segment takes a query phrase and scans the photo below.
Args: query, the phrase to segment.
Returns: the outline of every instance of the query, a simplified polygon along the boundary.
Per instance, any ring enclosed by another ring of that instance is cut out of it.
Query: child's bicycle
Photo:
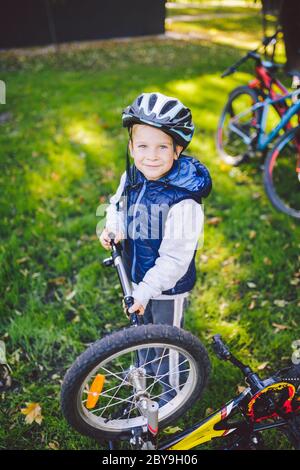
[[[210,362],[206,349],[196,337],[188,332],[169,325],[141,325],[141,316],[134,313],[130,317],[131,327],[108,335],[94,343],[78,357],[66,374],[62,385],[61,400],[63,414],[71,426],[81,433],[101,441],[107,440],[111,449],[116,448],[116,442],[133,449],[187,450],[216,438],[231,435],[231,442],[223,448],[242,449],[254,449],[262,446],[261,431],[277,428],[285,433],[294,447],[300,450],[300,399],[297,393],[300,383],[300,366],[293,366],[264,380],[233,356],[223,343],[219,335],[214,336],[214,349],[220,359],[229,361],[242,371],[248,386],[240,395],[230,401],[219,410],[180,434],[164,442],[158,443],[158,431],[172,423],[189,410],[201,395],[207,383],[210,370]],[[131,288],[122,261],[120,245],[111,240],[112,256],[104,261],[105,266],[114,265],[117,269],[127,308],[132,305]],[[167,372],[160,369],[161,362],[164,357],[169,357],[170,368]],[[164,401],[166,382],[174,398]],[[140,365],[138,353],[144,349],[144,362]],[[241,416],[240,421],[234,418],[238,411]],[[155,369],[150,370],[154,363]]]
[[[296,218],[300,218],[300,101],[299,97],[300,89],[290,93],[275,75],[280,66],[271,60],[263,60],[258,52],[259,48],[249,52],[223,73],[222,78],[235,73],[238,68],[249,59],[255,60],[255,78],[245,86],[239,86],[232,91],[222,112],[217,129],[216,143],[218,152],[222,160],[231,165],[237,165],[260,153],[267,155],[264,166],[264,184],[267,195],[276,209]],[[267,117],[270,106],[274,109],[280,119],[278,123],[270,132],[266,132]],[[279,31],[271,37],[265,38],[262,44],[266,50],[267,46],[271,44],[275,48]],[[291,98],[291,106],[286,102]],[[273,145],[275,137],[278,138]],[[272,147],[268,146],[272,143]]]

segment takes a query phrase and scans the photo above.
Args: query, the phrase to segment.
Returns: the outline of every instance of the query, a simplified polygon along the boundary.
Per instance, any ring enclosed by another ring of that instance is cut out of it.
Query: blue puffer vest
[[[170,207],[179,202],[186,199],[192,199],[200,204],[203,197],[208,197],[212,186],[210,175],[206,167],[195,158],[181,155],[179,159],[174,161],[173,165],[167,174],[158,180],[148,180],[140,171],[135,168],[135,180],[132,186],[127,175],[123,193],[127,198],[127,211],[126,224],[127,236],[123,242],[123,260],[130,279],[137,284],[142,281],[147,271],[154,266],[156,260],[159,255],[158,251],[163,237],[165,220]],[[196,281],[195,257],[196,251],[186,273],[176,284],[173,288],[163,292],[163,294],[178,294],[191,290]]]

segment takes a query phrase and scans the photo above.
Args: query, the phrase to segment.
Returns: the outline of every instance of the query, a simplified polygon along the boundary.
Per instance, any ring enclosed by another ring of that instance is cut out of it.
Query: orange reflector
[[[88,397],[86,405],[86,408],[91,409],[95,407],[102,391],[105,379],[105,376],[103,375],[98,374],[95,378],[89,389],[88,393]]]

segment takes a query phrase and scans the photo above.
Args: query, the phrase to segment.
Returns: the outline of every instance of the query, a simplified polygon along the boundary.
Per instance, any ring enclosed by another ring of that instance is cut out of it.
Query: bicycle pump
[[[158,415],[159,407],[158,403],[150,399],[147,392],[146,376],[142,372],[142,368],[138,354],[136,351],[136,363],[137,367],[132,366],[128,375],[138,397],[137,406],[141,413],[147,420],[147,425],[146,440],[143,440],[142,436],[145,435],[145,430],[140,428],[133,429],[130,441],[135,448],[140,449],[155,449],[156,445],[158,430]],[[143,316],[135,312],[131,313],[127,312],[134,303],[134,299],[132,295],[132,287],[127,275],[123,262],[121,253],[122,247],[114,242],[115,234],[111,232],[109,235],[112,253],[110,257],[103,260],[103,265],[107,267],[114,265],[117,271],[123,294],[123,298],[126,308],[128,318],[129,317],[131,326],[138,326],[144,324]],[[114,448],[112,441],[108,443],[111,450]],[[124,416],[127,414],[127,410],[124,410]]]
[[[135,313],[128,313],[129,308],[134,304],[134,300],[132,296],[132,287],[127,275],[123,262],[121,254],[122,247],[119,243],[117,244],[114,242],[115,234],[111,232],[109,235],[112,253],[111,257],[107,258],[103,260],[103,266],[110,266],[114,265],[117,271],[123,294],[123,298],[126,308],[127,312],[127,316],[129,317],[131,326],[135,326],[140,325],[144,323],[142,315]]]

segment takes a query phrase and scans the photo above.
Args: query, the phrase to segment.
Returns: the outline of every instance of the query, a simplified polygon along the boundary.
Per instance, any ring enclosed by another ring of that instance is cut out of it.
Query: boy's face
[[[130,141],[129,146],[131,154],[134,159],[135,165],[144,175],[148,180],[157,180],[166,174],[171,168],[175,159],[178,159],[177,153],[179,155],[183,148],[177,144],[175,153],[174,151],[173,140],[169,135],[154,127],[147,125],[134,124],[132,131],[132,142]]]

